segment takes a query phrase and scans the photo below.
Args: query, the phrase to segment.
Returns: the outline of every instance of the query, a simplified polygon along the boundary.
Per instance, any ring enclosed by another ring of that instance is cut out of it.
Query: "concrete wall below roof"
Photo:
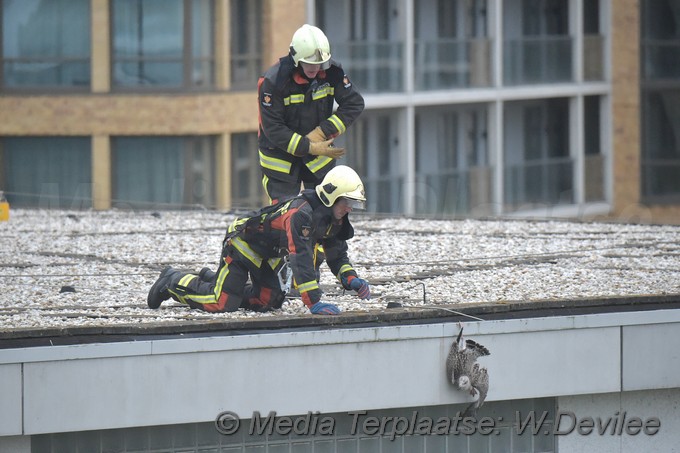
[[[4,435],[21,435],[212,421],[220,411],[230,410],[247,419],[256,411],[292,415],[315,411],[324,413],[463,403],[468,397],[454,390],[445,378],[445,358],[457,328],[456,324],[439,324],[267,333],[246,335],[10,349],[0,350],[1,395],[3,403],[0,415]],[[491,383],[488,401],[496,401],[549,396],[569,396],[621,392],[625,388],[648,389],[680,387],[680,358],[656,339],[677,338],[680,333],[680,312],[676,310],[478,322],[465,323],[467,334],[489,348],[492,355],[479,360],[489,368]],[[640,367],[652,362],[653,374]]]

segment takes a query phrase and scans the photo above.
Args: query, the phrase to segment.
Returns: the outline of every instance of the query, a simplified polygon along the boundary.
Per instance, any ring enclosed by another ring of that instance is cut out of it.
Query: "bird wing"
[[[482,366],[478,363],[474,363],[470,376],[472,386],[477,389],[479,393],[479,397],[477,403],[477,407],[481,407],[485,400],[488,392],[489,385],[489,381],[488,372],[486,368]]]
[[[468,339],[466,342],[466,347],[465,351],[471,356],[471,362],[474,362],[477,358],[490,355],[489,350],[484,346],[478,343],[473,340]]]
[[[461,361],[462,355],[458,348],[458,344],[457,341],[454,341],[451,346],[449,353],[446,360],[446,372],[447,378],[451,383],[455,385],[457,384],[457,380],[460,375],[461,367]]]

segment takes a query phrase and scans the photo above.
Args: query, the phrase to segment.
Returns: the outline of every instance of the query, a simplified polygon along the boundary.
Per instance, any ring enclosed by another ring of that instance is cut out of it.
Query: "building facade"
[[[366,99],[366,111],[338,142],[349,148],[344,162],[356,168],[366,182],[370,212],[432,216],[541,216],[596,217],[680,223],[680,139],[675,125],[680,123],[680,9],[679,0],[401,0],[359,1],[299,0],[2,0],[2,44],[0,48],[0,184],[13,206],[108,209],[112,207],[161,209],[194,206],[223,209],[259,206],[263,202],[256,148],[257,115],[256,88],[258,74],[286,52],[294,29],[306,21],[320,26],[330,38],[333,53]]]

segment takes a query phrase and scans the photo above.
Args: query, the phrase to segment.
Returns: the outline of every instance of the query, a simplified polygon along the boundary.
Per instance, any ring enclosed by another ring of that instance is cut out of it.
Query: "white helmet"
[[[303,24],[294,34],[290,46],[290,55],[292,56],[295,66],[299,66],[299,62],[314,64],[320,64],[323,70],[327,69],[330,65],[329,61],[331,57],[329,41],[324,33],[318,28],[308,24]]]
[[[338,165],[328,172],[320,184],[316,186],[316,192],[323,204],[328,207],[332,206],[338,198],[345,198],[349,201],[352,208],[359,209],[365,209],[365,195],[364,186],[358,174],[350,167],[343,165]]]

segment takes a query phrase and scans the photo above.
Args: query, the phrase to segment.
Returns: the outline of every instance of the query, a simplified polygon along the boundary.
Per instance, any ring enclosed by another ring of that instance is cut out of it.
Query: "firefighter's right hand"
[[[311,313],[315,314],[324,315],[336,315],[340,314],[340,310],[335,304],[320,302],[318,302],[313,305],[310,308]]]
[[[335,159],[342,157],[345,153],[345,148],[337,148],[332,146],[333,139],[320,142],[310,142],[309,154],[320,156],[326,156]]]

